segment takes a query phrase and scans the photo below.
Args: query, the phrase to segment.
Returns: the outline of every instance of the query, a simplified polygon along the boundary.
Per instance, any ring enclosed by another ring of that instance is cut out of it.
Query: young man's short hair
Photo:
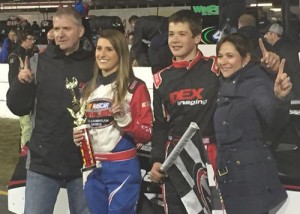
[[[194,13],[193,11],[189,10],[179,10],[170,16],[168,20],[170,24],[171,23],[176,23],[180,22],[184,23],[188,23],[191,31],[194,37],[195,36],[201,34],[202,30],[202,18],[201,14]]]
[[[29,30],[20,30],[22,31],[17,31],[17,43],[20,44],[28,38],[28,36],[30,36],[34,37],[33,32]]]

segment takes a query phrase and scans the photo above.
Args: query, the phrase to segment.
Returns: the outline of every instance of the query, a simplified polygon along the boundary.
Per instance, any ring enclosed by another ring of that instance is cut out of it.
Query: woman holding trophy
[[[125,36],[117,30],[103,30],[100,33],[96,48],[95,55],[96,60],[93,77],[84,88],[82,93],[81,104],[85,106],[86,123],[90,126],[89,130],[90,140],[95,158],[97,162],[97,166],[88,176],[84,188],[85,193],[89,208],[92,214],[99,213],[119,213],[134,214],[139,195],[142,180],[140,170],[139,161],[136,155],[136,145],[150,141],[152,130],[152,116],[150,96],[144,82],[134,76],[132,68],[129,62],[129,52],[127,42]],[[75,129],[74,134],[74,141],[78,146],[84,138],[84,133]]]

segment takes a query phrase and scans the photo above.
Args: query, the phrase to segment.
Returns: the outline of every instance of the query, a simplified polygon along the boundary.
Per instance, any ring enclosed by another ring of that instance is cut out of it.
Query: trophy
[[[82,130],[84,134],[84,137],[80,143],[80,148],[83,161],[83,165],[82,172],[89,170],[90,170],[96,167],[96,163],[92,147],[88,130],[90,129],[90,125],[86,124],[84,124],[86,120],[86,118],[84,118],[85,112],[85,104],[81,105],[80,106],[80,102],[76,97],[74,90],[77,87],[78,83],[77,79],[74,76],[70,82],[66,77],[66,88],[69,89],[73,98],[72,103],[72,108],[67,108],[71,115],[74,119],[74,124],[77,126],[73,129],[76,130]]]

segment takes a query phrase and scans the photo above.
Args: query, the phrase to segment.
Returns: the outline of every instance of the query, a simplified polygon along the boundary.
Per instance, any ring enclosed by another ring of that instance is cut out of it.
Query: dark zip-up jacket
[[[217,141],[218,154],[217,157],[218,181],[227,212],[231,214],[243,214],[266,213],[286,198],[287,196],[283,187],[279,180],[275,161],[264,141],[263,132],[266,126],[275,133],[279,132],[288,122],[289,118],[289,104],[288,100],[279,100],[274,94],[273,88],[274,83],[259,66],[251,63],[241,69],[228,78],[221,82],[214,119],[214,123]]]
[[[29,169],[41,173],[47,174],[52,176],[71,177],[77,177],[81,176],[80,168],[82,167],[82,161],[79,148],[74,145],[73,138],[73,119],[67,109],[72,107],[72,96],[70,90],[66,90],[66,77],[70,82],[74,76],[79,83],[74,90],[77,96],[85,83],[91,79],[94,62],[93,54],[80,48],[73,53],[67,56],[55,45],[50,43],[44,53],[39,54],[36,75],[36,83],[22,84],[18,79],[14,79],[7,93],[7,105],[13,113],[20,116],[35,111],[34,128],[29,144],[30,154],[30,160]]]

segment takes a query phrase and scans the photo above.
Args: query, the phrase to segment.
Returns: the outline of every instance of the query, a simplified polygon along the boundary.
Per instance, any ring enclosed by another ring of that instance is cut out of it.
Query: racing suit
[[[136,205],[139,195],[141,183],[141,175],[139,161],[136,155],[136,143],[146,143],[150,140],[152,133],[152,116],[150,96],[146,87],[145,83],[138,79],[134,79],[130,85],[123,105],[126,110],[125,117],[114,119],[110,109],[112,105],[114,94],[113,89],[117,72],[106,77],[100,77],[98,80],[98,87],[92,92],[87,101],[86,109],[87,123],[91,126],[90,137],[96,160],[101,161],[101,167],[94,169],[88,177],[85,186],[85,193],[91,213],[119,213],[134,214]]]
[[[216,59],[213,57],[205,58],[199,50],[194,59],[190,61],[173,61],[172,65],[159,72],[154,75],[154,103],[153,101],[155,123],[154,121],[151,157],[151,163],[158,162],[163,163],[167,144],[170,139],[180,138],[188,127],[191,122],[197,122],[203,137],[210,137],[214,136],[213,125],[213,116],[215,109],[219,83],[218,77],[218,73],[216,65]],[[168,183],[173,183],[174,188],[170,191],[165,191],[165,197],[169,213],[187,213],[179,207],[180,201],[176,201],[179,195],[175,193],[181,187],[175,186],[176,178],[170,176],[166,178],[165,189],[168,190]],[[177,195],[174,198],[171,194]]]

